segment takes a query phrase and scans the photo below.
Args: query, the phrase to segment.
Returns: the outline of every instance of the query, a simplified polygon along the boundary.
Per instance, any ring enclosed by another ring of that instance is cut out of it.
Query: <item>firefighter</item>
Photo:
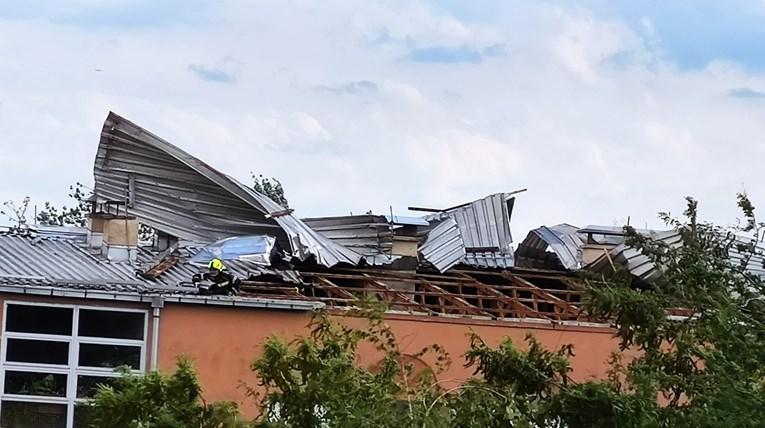
[[[208,271],[200,275],[198,274],[194,275],[192,281],[196,284],[202,280],[206,280],[212,283],[207,289],[200,288],[200,294],[219,294],[234,295],[238,293],[239,286],[241,282],[239,278],[229,273],[221,260],[216,258],[210,261],[208,265]]]

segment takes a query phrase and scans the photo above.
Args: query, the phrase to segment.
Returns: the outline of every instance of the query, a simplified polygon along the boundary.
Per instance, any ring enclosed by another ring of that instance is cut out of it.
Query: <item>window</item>
[[[67,342],[36,340],[9,338],[5,346],[6,350],[6,361],[12,362],[25,363],[50,364],[67,366],[69,357],[69,343]]]
[[[147,312],[142,310],[113,309],[64,305],[42,305],[17,302],[5,302],[2,342],[0,353],[0,427],[73,428],[84,426],[84,407],[77,405],[92,397],[100,384],[109,384],[118,374],[114,369],[124,365],[139,373],[145,370],[146,327]]]

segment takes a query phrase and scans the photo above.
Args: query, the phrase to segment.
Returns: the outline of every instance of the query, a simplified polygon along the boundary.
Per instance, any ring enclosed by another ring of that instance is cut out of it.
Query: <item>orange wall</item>
[[[194,359],[207,400],[234,400],[251,416],[255,410],[253,400],[245,397],[244,392],[239,386],[242,381],[254,387],[256,378],[248,366],[258,354],[265,340],[272,334],[289,339],[304,333],[311,314],[305,312],[234,308],[174,304],[166,306],[162,311],[160,324],[159,365],[160,369],[172,369],[177,355],[187,355]],[[577,381],[605,375],[607,357],[616,347],[612,330],[596,327],[553,326],[548,324],[468,320],[437,317],[418,317],[392,314],[387,321],[394,331],[405,353],[414,354],[427,345],[437,343],[443,346],[452,357],[453,363],[447,371],[438,375],[438,380],[447,386],[472,376],[472,370],[463,366],[462,356],[468,346],[467,332],[474,331],[491,345],[496,345],[505,337],[510,337],[519,344],[529,331],[550,348],[573,343],[575,355],[572,359],[573,376]],[[380,359],[373,353],[362,350],[361,364],[372,366]],[[360,323],[364,320],[341,317],[346,322]],[[424,358],[433,368],[432,359]]]

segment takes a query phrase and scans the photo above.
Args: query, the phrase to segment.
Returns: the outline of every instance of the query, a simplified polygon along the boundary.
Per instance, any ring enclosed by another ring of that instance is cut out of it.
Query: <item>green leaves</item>
[[[289,208],[288,200],[286,199],[284,189],[281,183],[278,179],[265,177],[261,174],[257,175],[251,172],[251,177],[253,181],[253,189],[258,192],[265,195],[285,209]]]
[[[238,411],[235,403],[228,402],[204,403],[201,397],[201,388],[189,359],[178,359],[176,372],[169,376],[154,371],[143,376],[134,375],[127,369],[123,371],[123,376],[110,385],[101,385],[89,406],[89,426],[101,428],[186,428],[192,427],[207,428],[232,428],[245,426],[239,419]]]

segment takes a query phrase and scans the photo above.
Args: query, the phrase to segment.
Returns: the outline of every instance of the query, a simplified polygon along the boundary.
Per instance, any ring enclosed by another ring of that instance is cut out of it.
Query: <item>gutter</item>
[[[152,303],[154,298],[162,298],[165,303],[198,304],[212,306],[270,309],[277,310],[312,311],[324,308],[325,304],[321,302],[312,301],[247,297],[209,296],[174,294],[147,293],[143,294],[136,293],[96,290],[67,289],[58,287],[19,285],[2,285],[0,289],[0,293],[9,293],[33,296],[43,296],[88,299],[107,301],[142,303]]]

